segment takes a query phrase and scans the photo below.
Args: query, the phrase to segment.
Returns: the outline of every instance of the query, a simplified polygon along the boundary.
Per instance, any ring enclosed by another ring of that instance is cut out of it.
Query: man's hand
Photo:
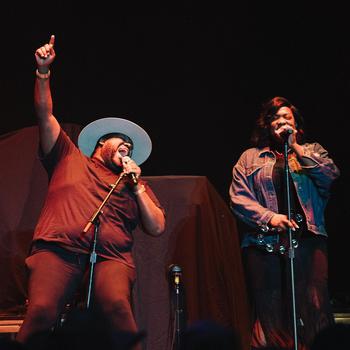
[[[136,183],[137,185],[137,179],[140,177],[141,173],[141,168],[136,164],[134,160],[132,160],[129,156],[125,156],[121,158],[122,162],[123,170],[124,173],[130,175],[135,185]]]
[[[42,73],[47,73],[49,69],[49,67],[54,60],[55,58],[55,53],[54,48],[55,36],[51,35],[50,41],[46,44],[36,50],[35,55],[36,60],[39,72]]]

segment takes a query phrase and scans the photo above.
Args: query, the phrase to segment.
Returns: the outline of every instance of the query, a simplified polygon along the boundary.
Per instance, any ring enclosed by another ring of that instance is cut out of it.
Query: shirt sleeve
[[[50,178],[55,168],[60,161],[65,157],[73,152],[77,152],[78,150],[77,148],[62,128],[61,127],[60,132],[55,144],[51,150],[47,155],[43,155],[39,148],[39,157],[42,163]]]

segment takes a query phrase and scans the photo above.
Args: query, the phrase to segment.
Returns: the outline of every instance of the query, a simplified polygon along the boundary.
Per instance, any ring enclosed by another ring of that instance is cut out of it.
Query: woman
[[[271,347],[286,349],[294,347],[293,331],[292,294],[290,267],[293,260],[296,308],[296,320],[299,349],[307,349],[318,332],[334,322],[329,300],[327,281],[328,267],[324,211],[329,197],[331,184],[339,176],[339,171],[325,149],[319,143],[304,143],[303,119],[296,107],[283,97],[275,97],[264,104],[256,123],[252,139],[254,147],[244,151],[233,168],[233,176],[230,188],[231,208],[242,225],[242,256],[253,310],[252,349]],[[286,149],[288,157],[289,181],[286,181],[284,149]],[[293,247],[289,247],[289,233],[293,235]],[[294,252],[294,260],[289,258],[289,252]],[[288,216],[288,203],[291,212]]]

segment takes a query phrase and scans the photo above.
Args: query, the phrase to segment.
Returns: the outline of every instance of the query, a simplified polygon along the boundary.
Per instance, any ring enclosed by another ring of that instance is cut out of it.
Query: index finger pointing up
[[[51,35],[49,43],[50,46],[53,47],[55,42],[55,36],[53,35]]]

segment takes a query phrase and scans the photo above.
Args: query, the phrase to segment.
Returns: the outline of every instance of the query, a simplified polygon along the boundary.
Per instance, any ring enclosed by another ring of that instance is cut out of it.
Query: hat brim
[[[146,161],[151,153],[152,147],[152,143],[150,137],[144,129],[138,125],[126,119],[113,117],[109,117],[103,118],[94,121],[85,126],[81,131],[78,138],[78,146],[84,154],[90,157],[95,148],[97,141],[103,136],[110,133],[122,133],[129,137],[133,143],[133,148],[132,159],[139,165]]]

